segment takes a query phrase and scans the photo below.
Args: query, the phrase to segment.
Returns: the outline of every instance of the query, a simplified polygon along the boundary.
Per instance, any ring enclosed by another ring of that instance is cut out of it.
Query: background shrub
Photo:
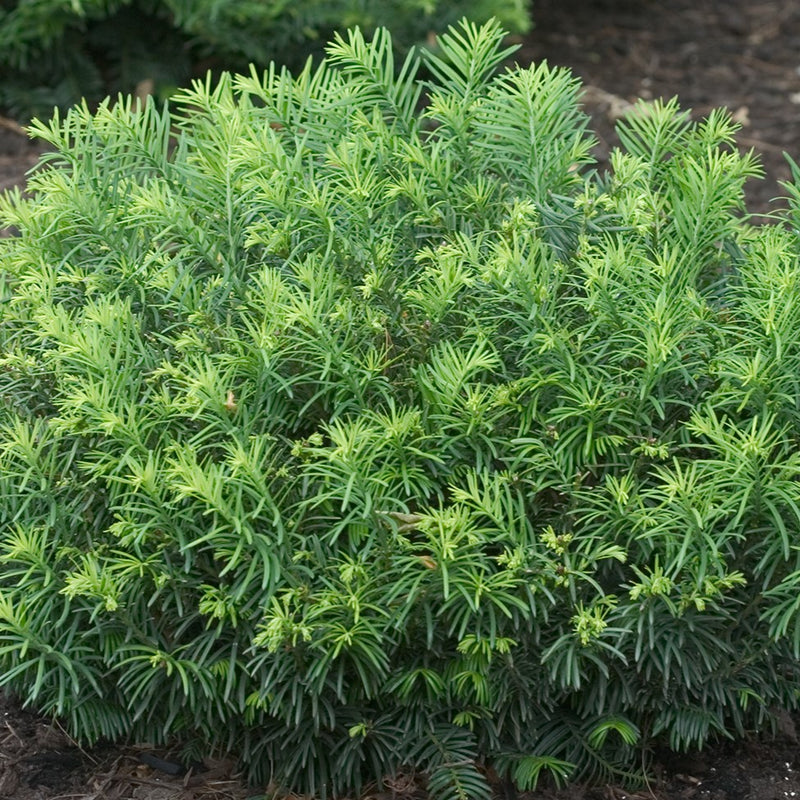
[[[14,0],[0,4],[0,105],[23,117],[51,115],[54,105],[64,109],[86,97],[92,105],[108,94],[152,91],[162,99],[209,68],[246,69],[249,61],[263,66],[273,61],[300,68],[309,55],[321,55],[322,46],[334,31],[358,25],[369,34],[379,26],[391,27],[396,44],[407,48],[427,40],[464,16],[481,23],[495,16],[509,30],[520,33],[530,28],[528,0],[293,0],[251,0],[111,0]]]
[[[59,715],[81,741],[129,736],[237,751],[253,775],[311,793],[342,793],[404,765],[427,772],[434,797],[487,797],[486,764],[526,789],[541,777],[640,777],[642,757],[657,739],[682,749],[763,725],[774,707],[796,707],[800,637],[798,588],[800,324],[797,205],[784,223],[754,228],[741,213],[743,184],[759,167],[732,145],[736,127],[724,111],[694,124],[673,102],[642,105],[620,124],[612,176],[595,175],[577,81],[546,63],[494,74],[505,57],[500,26],[463,24],[440,38],[440,56],[425,56],[435,83],[422,84],[413,53],[397,70],[385,30],[368,43],[355,31],[329,45],[327,63],[292,76],[280,68],[193,85],[168,113],[130,103],[75,110],[33,130],[56,148],[32,179],[33,198],[0,200],[1,216],[22,235],[0,243],[0,560],[0,681],[46,713]]]

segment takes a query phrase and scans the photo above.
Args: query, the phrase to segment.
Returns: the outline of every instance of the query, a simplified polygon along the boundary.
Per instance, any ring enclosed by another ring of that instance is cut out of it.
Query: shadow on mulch
[[[22,708],[16,700],[0,695],[0,800],[243,800],[251,795],[238,777],[231,759],[208,759],[204,762],[185,767],[173,754],[154,752],[151,745],[106,746],[83,750],[58,726]]]
[[[238,778],[232,759],[209,759],[186,768],[174,753],[161,752],[146,744],[95,747],[84,751],[59,726],[23,709],[15,699],[0,695],[0,800],[241,800],[264,797],[265,787],[247,788]],[[677,755],[666,752],[656,757],[650,787],[634,791],[611,785],[589,787],[574,785],[561,790],[545,789],[513,795],[514,800],[789,800],[800,797],[800,767],[794,721],[787,715],[780,720],[779,731],[774,737],[756,737],[746,742],[717,744],[700,753]],[[389,781],[383,790],[367,791],[359,800],[426,800],[422,784],[411,776],[405,781]],[[498,788],[496,798],[509,800],[509,793]]]

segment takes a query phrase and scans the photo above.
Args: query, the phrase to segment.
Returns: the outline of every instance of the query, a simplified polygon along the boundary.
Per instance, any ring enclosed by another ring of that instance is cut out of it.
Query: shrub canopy
[[[407,765],[426,772],[435,798],[488,797],[487,763],[526,789],[547,772],[556,778],[640,774],[641,755],[657,738],[684,749],[764,723],[771,708],[796,706],[800,641],[800,450],[800,290],[798,212],[773,226],[755,227],[743,215],[742,185],[760,168],[733,145],[736,126],[722,110],[694,123],[673,101],[642,104],[620,123],[611,176],[591,172],[591,139],[574,78],[546,64],[495,72],[506,56],[499,24],[461,24],[442,36],[423,83],[415,54],[396,66],[385,30],[368,42],[357,31],[333,40],[326,63],[293,76],[280,68],[193,85],[169,112],[122,102],[32,126],[54,149],[31,179],[32,197],[7,196],[0,212],[21,234],[0,244],[0,680],[45,713],[61,716],[78,739],[133,737],[234,750],[254,774],[309,793],[339,794]]]

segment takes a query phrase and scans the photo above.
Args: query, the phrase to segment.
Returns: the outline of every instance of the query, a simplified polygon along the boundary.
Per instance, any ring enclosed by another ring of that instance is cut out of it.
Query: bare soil
[[[233,759],[207,758],[201,763],[183,764],[177,752],[155,748],[149,743],[109,744],[85,750],[72,740],[59,724],[23,709],[15,699],[0,695],[0,800],[257,800],[274,796],[264,787],[248,787],[238,777]],[[794,719],[784,714],[775,734],[754,736],[743,742],[718,743],[699,753],[675,754],[666,751],[655,756],[649,785],[633,790],[612,784],[590,786],[574,785],[558,790],[548,787],[510,797],[505,787],[497,786],[496,798],[507,800],[789,800],[800,797],[800,757]],[[401,780],[389,781],[385,787],[368,790],[359,800],[427,800],[421,783],[412,776],[401,776]]]
[[[594,151],[602,169],[616,140],[613,121],[636,99],[679,96],[683,107],[700,117],[716,106],[727,106],[742,125],[739,144],[760,154],[767,177],[748,186],[748,208],[762,214],[777,207],[769,201],[784,194],[778,182],[791,178],[783,151],[800,161],[800,3],[796,0],[535,0],[535,30],[520,43],[519,63],[546,58],[550,63],[571,67],[587,86],[584,100],[600,142]],[[239,800],[264,794],[264,787],[248,790],[238,781],[232,762],[211,759],[184,772],[173,753],[156,751],[145,743],[82,750],[56,725],[24,710],[13,699],[0,697],[0,800]],[[657,754],[652,784],[635,792],[612,785],[589,787],[575,785],[559,791],[545,789],[519,796],[524,800],[800,800],[800,748],[793,718],[783,714],[775,734],[754,736],[743,742],[718,743],[697,754]],[[0,190],[24,185],[26,172],[35,165],[40,151],[13,121],[0,117]],[[360,800],[400,800],[421,795],[412,780],[404,790],[371,793]]]
[[[678,97],[682,106],[700,118],[716,107],[726,106],[742,126],[738,140],[741,146],[759,153],[767,178],[749,183],[748,192],[749,210],[765,213],[772,199],[786,194],[778,183],[792,177],[783,152],[800,161],[800,3],[795,0],[534,0],[535,29],[524,41],[517,58],[522,63],[547,59],[549,63],[570,67],[586,86],[585,104],[600,142],[594,153],[603,165],[611,147],[619,143],[614,133],[614,120],[639,98]]]
[[[203,764],[184,765],[173,752],[156,750],[149,743],[134,743],[123,746],[105,745],[86,750],[73,741],[58,723],[43,718],[22,708],[14,698],[0,695],[0,800],[244,800],[264,792],[249,791],[239,779],[232,759],[206,759]]]

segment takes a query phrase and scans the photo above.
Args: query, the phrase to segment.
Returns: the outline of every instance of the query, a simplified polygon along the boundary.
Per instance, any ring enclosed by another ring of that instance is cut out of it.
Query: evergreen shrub
[[[334,31],[359,26],[369,35],[380,25],[392,29],[396,46],[401,43],[406,50],[440,32],[463,16],[482,23],[493,17],[514,33],[523,33],[530,28],[530,0],[291,0],[46,0],[10,0],[0,5],[0,107],[27,119],[51,114],[54,105],[64,109],[86,97],[93,105],[109,94],[151,91],[161,100],[208,68],[246,70],[249,61],[264,66],[272,61],[301,67],[307,56],[321,54],[323,45]]]
[[[20,235],[0,243],[0,682],[64,724],[82,743],[122,737],[237,752],[254,778],[317,795],[340,795],[397,770],[415,769],[436,798],[486,798],[496,774],[528,789],[542,777],[640,779],[649,749],[659,741],[681,750],[765,726],[775,709],[797,706],[800,645],[800,286],[797,190],[787,218],[758,228],[743,213],[742,186],[760,167],[734,146],[735,123],[721,110],[696,123],[672,101],[642,104],[620,123],[612,175],[596,174],[577,80],[546,63],[495,73],[505,57],[500,26],[463,23],[443,35],[422,81],[415,54],[396,67],[387,31],[335,38],[324,64],[293,75],[279,68],[194,84],[167,113],[151,103],[77,108],[32,131],[54,147],[31,180],[32,197],[6,196],[0,214]]]

